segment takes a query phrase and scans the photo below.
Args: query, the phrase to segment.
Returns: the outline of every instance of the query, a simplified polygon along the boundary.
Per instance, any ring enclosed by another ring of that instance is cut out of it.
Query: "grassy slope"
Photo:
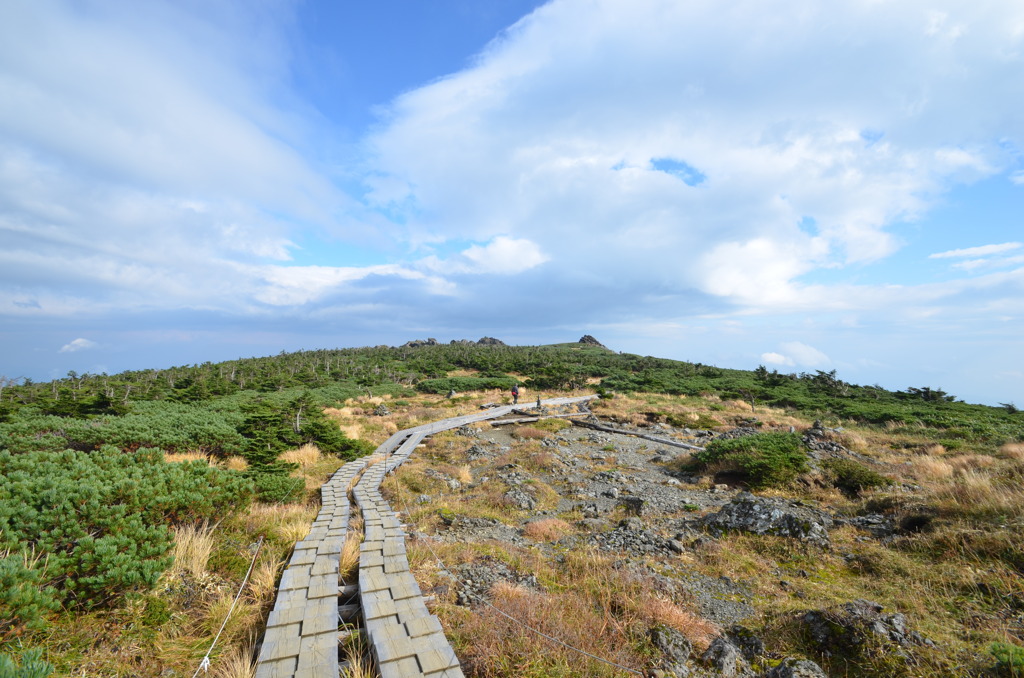
[[[559,389],[585,386],[652,393],[605,401],[606,414],[634,424],[654,420],[695,427],[732,426],[756,415],[765,427],[807,426],[815,417],[844,428],[841,443],[872,458],[898,480],[923,488],[910,498],[881,491],[852,501],[833,491],[784,491],[853,512],[870,508],[928,521],[929,531],[904,535],[890,545],[861,541],[851,529],[839,530],[834,551],[821,554],[772,538],[732,537],[727,548],[708,550],[691,563],[705,573],[748,579],[758,595],[761,623],[785,644],[788,631],[787,613],[863,595],[911,614],[921,631],[941,643],[934,667],[983,663],[987,644],[999,640],[1020,642],[1019,615],[1024,602],[1019,579],[1024,567],[1019,537],[1024,507],[1022,494],[1024,417],[1010,411],[843,384],[830,375],[769,375],[611,352],[598,347],[567,344],[545,347],[450,346],[319,351],[119,375],[75,375],[56,382],[5,388],[0,405],[0,424],[8,435],[53,433],[55,420],[88,423],[90,430],[119,426],[138,411],[158,422],[170,411],[185,408],[205,423],[206,431],[238,425],[240,406],[258,397],[281,402],[307,392],[348,435],[378,443],[394,430],[473,408],[481,400],[503,398],[501,392],[462,395],[448,400],[413,390],[431,379],[513,377],[531,387]],[[320,457],[294,473],[307,477],[308,495],[282,505],[255,504],[243,514],[226,518],[202,540],[179,532],[177,565],[163,576],[155,591],[139,591],[107,608],[86,612],[72,610],[52,617],[47,630],[5,635],[0,651],[16,654],[20,647],[43,646],[61,675],[157,675],[166,668],[188,675],[203,655],[247,567],[251,546],[262,534],[268,541],[257,565],[257,579],[216,652],[215,671],[234,676],[230,656],[245,657],[273,598],[273,580],[289,549],[316,513],[316,486],[341,460]],[[588,577],[604,568],[583,560],[568,575],[585,579],[592,601],[573,599],[548,563],[530,562],[566,594],[552,603],[570,610],[609,599],[608,592],[629,584]],[[670,610],[632,610],[633,620],[674,619],[679,626],[691,617]],[[168,454],[212,454],[198,438],[195,444],[168,442]],[[773,572],[807,571],[782,591]],[[241,464],[234,455],[218,452],[209,461],[222,465]],[[375,405],[386,400],[393,415],[372,416]],[[491,637],[487,647],[500,648],[502,640]],[[707,631],[689,630],[699,639]],[[515,590],[505,595],[515,605]]]

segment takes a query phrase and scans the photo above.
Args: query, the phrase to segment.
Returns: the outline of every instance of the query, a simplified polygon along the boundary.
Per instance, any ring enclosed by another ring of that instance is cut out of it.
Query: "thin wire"
[[[192,678],[196,678],[200,671],[208,672],[210,664],[210,656],[220,637],[247,584],[263,543],[264,537],[260,536],[251,564],[235,598],[226,616],[211,645]]]
[[[566,648],[596,660],[636,675],[645,676],[646,674],[631,668],[593,654],[569,644],[557,638],[547,634],[512,616],[480,596],[472,596],[478,601],[486,605],[505,617],[526,629]],[[427,547],[441,568],[454,580],[464,585],[463,581],[447,567],[431,546],[429,540],[423,540],[423,544]],[[396,492],[396,496],[401,500],[407,516],[411,517],[410,507],[400,492]]]

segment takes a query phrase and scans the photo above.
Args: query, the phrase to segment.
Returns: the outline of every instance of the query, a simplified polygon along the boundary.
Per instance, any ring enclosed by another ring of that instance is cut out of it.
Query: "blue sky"
[[[1024,114],[1024,6],[1019,2],[804,0],[752,3],[741,0],[551,0],[378,0],[374,2],[40,0],[0,5],[0,376],[37,379],[221,360],[295,350],[495,336],[521,345],[571,340],[589,332],[616,350],[750,369],[760,364],[787,372],[835,369],[847,381],[895,388],[936,386],[971,402],[1024,404]]]

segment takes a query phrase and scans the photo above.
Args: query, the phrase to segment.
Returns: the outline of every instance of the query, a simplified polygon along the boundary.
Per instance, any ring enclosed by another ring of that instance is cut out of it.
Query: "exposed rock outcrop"
[[[800,620],[806,627],[811,640],[819,651],[826,655],[859,656],[874,647],[887,647],[887,651],[904,654],[903,649],[918,646],[930,646],[934,643],[908,628],[908,619],[901,613],[883,613],[883,606],[873,601],[858,599],[826,610],[814,610],[804,613]]]
[[[743,491],[718,512],[705,517],[700,521],[708,531],[719,534],[730,531],[737,531],[784,536],[823,547],[830,546],[828,531],[833,525],[832,517],[822,511],[790,502],[759,497]]]

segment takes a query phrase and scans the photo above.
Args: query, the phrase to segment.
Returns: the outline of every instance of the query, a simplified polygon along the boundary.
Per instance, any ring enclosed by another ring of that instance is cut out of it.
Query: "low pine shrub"
[[[294,478],[287,475],[274,473],[259,473],[254,476],[255,485],[258,499],[263,502],[270,503],[284,503],[305,500],[305,481],[301,478]]]
[[[52,674],[55,669],[53,665],[42,659],[42,651],[38,649],[31,649],[23,651],[17,661],[6,654],[0,654],[0,678],[46,678]]]
[[[823,466],[831,478],[833,485],[849,496],[859,495],[863,490],[889,486],[893,484],[893,480],[871,469],[864,465],[848,459],[831,459],[823,462]]]
[[[990,647],[989,652],[996,660],[996,664],[993,668],[993,675],[1010,678],[1019,678],[1024,677],[1024,647],[1009,643],[995,642]]]
[[[114,447],[106,446],[92,452],[65,451],[56,453],[34,452],[23,454],[0,453],[0,551],[10,553],[4,575],[27,585],[35,582],[41,593],[52,590],[54,598],[66,606],[87,608],[112,602],[128,591],[151,587],[170,563],[173,540],[169,526],[219,518],[249,504],[253,484],[236,473],[213,468],[202,462],[167,464],[159,450],[142,450],[127,454]],[[7,602],[11,609],[30,609],[33,603],[45,612],[45,599],[26,602],[23,593]],[[17,569],[18,558],[38,575],[37,579]]]
[[[0,638],[11,632],[18,633],[23,629],[35,630],[43,627],[45,615],[59,607],[50,588],[40,588],[41,575],[38,571],[26,566],[23,557],[19,555],[11,556],[0,557]]]
[[[796,433],[766,432],[734,439],[715,440],[708,444],[705,449],[693,455],[696,465],[701,468],[713,466],[741,474],[752,489],[784,486],[807,470],[807,457],[800,438]]]

